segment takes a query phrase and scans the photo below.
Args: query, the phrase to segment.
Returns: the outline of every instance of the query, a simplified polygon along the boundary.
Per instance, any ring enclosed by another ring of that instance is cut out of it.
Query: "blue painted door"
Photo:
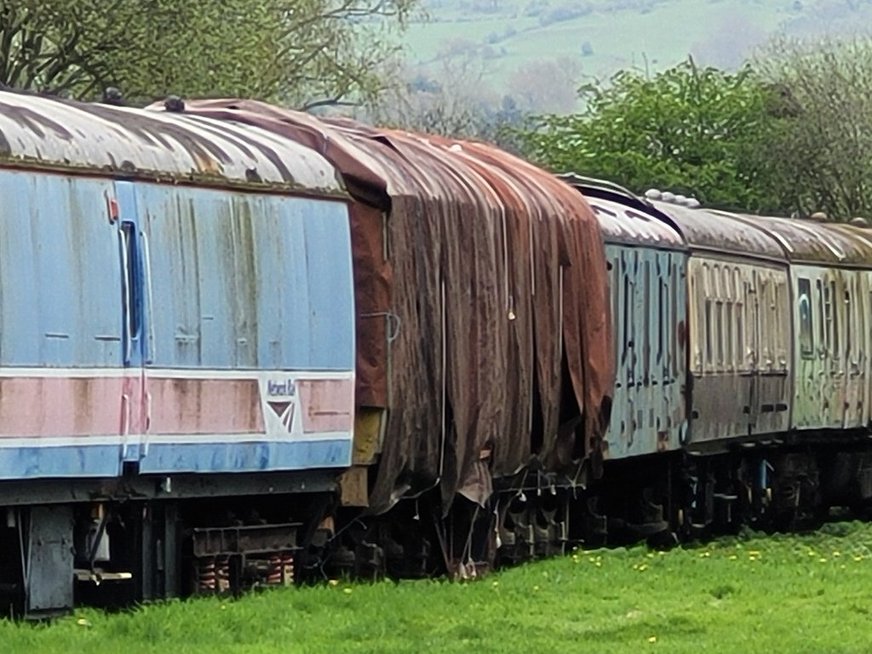
[[[145,392],[144,367],[149,355],[148,321],[148,287],[146,274],[149,260],[147,237],[141,229],[137,208],[135,187],[131,182],[116,181],[115,185],[118,219],[119,253],[121,258],[123,323],[122,328],[122,355],[125,372],[122,389],[122,438],[121,459],[126,462],[137,462],[143,456],[142,439],[148,428],[148,417],[150,410],[150,399]]]

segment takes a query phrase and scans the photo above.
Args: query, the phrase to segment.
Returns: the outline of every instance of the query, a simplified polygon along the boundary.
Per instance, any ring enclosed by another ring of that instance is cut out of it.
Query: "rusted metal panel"
[[[489,488],[488,469],[496,476],[515,474],[537,456],[550,471],[566,470],[581,455],[598,461],[612,390],[609,321],[602,236],[592,211],[576,191],[539,169],[488,146],[366,127],[347,121],[320,122],[309,116],[258,103],[227,100],[189,103],[185,112],[257,125],[317,149],[342,171],[349,188],[363,206],[390,211],[386,220],[352,226],[356,252],[372,253],[377,242],[386,256],[355,256],[355,279],[379,281],[374,287],[359,283],[355,294],[368,319],[358,322],[358,372],[363,358],[370,367],[365,394],[389,409],[372,504],[382,510],[401,496],[439,485],[447,504],[458,490],[480,501]],[[383,394],[374,393],[379,362],[387,383]],[[567,361],[571,384],[563,382],[562,361]],[[557,409],[563,404],[571,410],[562,416]]]
[[[252,126],[219,122],[178,113],[159,113],[130,108],[78,103],[0,91],[0,166],[26,166],[68,170],[101,175],[107,174],[191,182],[264,186],[308,192],[342,194],[343,187],[333,167],[317,152]]]

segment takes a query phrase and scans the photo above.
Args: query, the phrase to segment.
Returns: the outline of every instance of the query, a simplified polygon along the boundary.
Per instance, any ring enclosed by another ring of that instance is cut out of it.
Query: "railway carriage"
[[[84,580],[86,590],[115,581],[134,599],[173,596],[196,587],[225,587],[233,575],[289,579],[298,533],[351,460],[354,374],[354,311],[347,195],[333,167],[317,153],[252,127],[222,125],[209,120],[69,103],[3,92],[0,99],[0,385],[0,601],[35,617],[65,610],[73,605],[74,579]]]
[[[789,220],[761,217],[744,217],[745,221],[769,233],[781,244],[790,263],[792,307],[794,334],[791,360],[795,375],[793,415],[790,428],[806,433],[827,430],[849,431],[869,427],[868,356],[872,334],[868,321],[870,309],[869,276],[872,265],[872,245],[861,230],[847,226],[821,223],[808,220]]]
[[[596,214],[605,244],[611,303],[611,318],[615,335],[613,354],[616,372],[611,418],[605,439],[607,458],[613,460],[677,450],[685,444],[688,435],[686,370],[687,354],[687,296],[685,292],[688,252],[681,235],[662,214],[622,189],[603,182],[574,175],[563,175],[563,179],[584,194]]]
[[[792,394],[791,329],[788,262],[778,243],[766,233],[727,214],[655,200],[651,203],[674,221],[690,248],[687,289],[690,321],[689,338],[691,344],[689,365],[692,400],[690,419],[690,448],[722,447],[733,439],[780,432],[788,429]]]

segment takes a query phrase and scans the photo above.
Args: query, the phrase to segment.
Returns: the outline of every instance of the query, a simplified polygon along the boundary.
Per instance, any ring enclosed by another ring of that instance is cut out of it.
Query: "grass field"
[[[489,34],[501,35],[499,40],[491,44],[492,56],[487,60],[494,82],[501,81],[527,62],[565,57],[576,59],[586,76],[603,77],[625,68],[660,70],[680,62],[691,52],[720,65],[726,58],[737,64],[753,43],[764,41],[786,21],[796,18],[787,1],[736,0],[729,2],[706,0],[659,0],[644,12],[633,6],[619,9],[608,9],[608,2],[595,2],[592,13],[569,20],[545,24],[525,13],[525,7],[531,3],[521,0],[503,0],[494,13],[474,13],[459,11],[447,0],[443,1],[429,10],[429,20],[413,22],[404,38],[410,62],[433,65],[458,38],[487,47]],[[589,43],[593,51],[587,56],[581,56],[582,43]],[[571,5],[572,3],[553,0],[549,6]]]
[[[869,34],[872,23],[872,4],[867,0],[648,0],[418,0],[426,11],[414,16],[402,38],[408,79],[424,78],[441,82],[449,91],[487,104],[509,95],[534,112],[565,112],[582,109],[580,104],[555,103],[552,95],[539,87],[545,81],[553,87],[577,89],[581,83],[604,82],[619,70],[632,69],[650,75],[675,65],[692,55],[697,64],[735,70],[750,58],[765,52],[766,44],[778,35],[807,38],[823,35]],[[478,77],[457,88],[456,79],[474,74]]]
[[[364,584],[334,583],[316,587],[275,590],[232,600],[210,598],[145,606],[128,613],[109,615],[87,609],[47,626],[0,622],[0,652],[11,654],[101,652],[181,654],[191,652],[287,653],[348,652],[628,652],[872,652],[872,525],[837,522],[817,534],[802,536],[748,536],[656,554],[642,547],[584,552],[514,568],[473,583],[415,582]]]

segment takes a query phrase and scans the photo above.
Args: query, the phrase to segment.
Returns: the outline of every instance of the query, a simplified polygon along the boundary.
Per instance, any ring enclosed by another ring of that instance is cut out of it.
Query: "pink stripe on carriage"
[[[131,407],[130,418],[124,415],[122,397],[126,392],[128,396],[127,402],[136,403],[139,389],[139,380],[134,378],[97,376],[91,377],[0,377],[0,437],[53,436],[90,436],[119,434],[124,420],[130,420],[130,431],[137,429],[135,410]]]
[[[264,433],[265,429],[258,383],[252,379],[210,379],[162,378],[149,376],[148,387],[151,394],[151,433],[171,435],[178,434],[221,434]]]

